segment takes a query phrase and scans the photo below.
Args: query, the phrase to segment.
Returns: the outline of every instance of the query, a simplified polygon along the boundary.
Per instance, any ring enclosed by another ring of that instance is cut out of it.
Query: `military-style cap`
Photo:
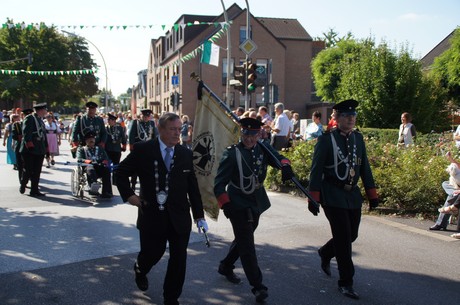
[[[32,107],[37,111],[38,110],[45,109],[47,108],[47,104],[45,103],[38,103],[40,104],[36,104]]]
[[[29,108],[25,109],[24,108],[21,112],[25,115],[31,114],[33,111],[33,109]]]
[[[96,134],[92,131],[88,131],[90,132],[85,133],[84,138],[85,140],[91,138],[95,138],[96,136]]]
[[[117,116],[115,116],[110,113],[108,113],[108,119],[111,120],[117,120]]]
[[[142,109],[141,112],[144,116],[148,116],[152,114],[152,110],[148,109]]]
[[[254,135],[258,133],[260,131],[261,127],[263,124],[262,122],[256,119],[252,118],[244,118],[239,121],[241,126],[241,132],[245,135]]]
[[[91,101],[88,102],[84,105],[88,108],[97,108],[98,106],[95,102]]]
[[[358,101],[357,101],[353,99],[349,99],[344,101],[343,101],[335,105],[334,105],[332,109],[334,109],[339,113],[356,114],[356,108],[358,105]]]

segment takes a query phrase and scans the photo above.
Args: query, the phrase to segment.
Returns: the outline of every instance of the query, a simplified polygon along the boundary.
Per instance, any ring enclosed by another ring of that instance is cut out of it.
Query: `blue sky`
[[[90,29],[75,29],[73,32],[86,38],[97,46],[105,60],[107,67],[108,87],[115,95],[119,95],[137,83],[137,71],[147,68],[150,40],[165,34],[160,25],[172,25],[182,14],[217,15],[223,12],[221,0],[190,0],[158,1],[132,0],[128,1],[112,0],[80,0],[76,1],[58,0],[12,0],[1,2],[0,22],[4,23],[8,17],[17,22],[33,23],[44,22],[48,25],[54,24],[58,26],[77,25],[98,26]],[[373,37],[378,42],[385,40],[393,48],[398,48],[404,43],[413,51],[414,58],[421,58],[435,46],[460,24],[460,0],[419,1],[421,0],[391,0],[383,1],[361,0],[326,0],[322,1],[302,0],[249,0],[250,12],[257,17],[293,18],[298,20],[312,37],[316,37],[332,28],[342,37],[349,31],[357,38]],[[105,74],[102,58],[90,43],[90,51],[101,68],[98,74],[100,78],[100,88],[105,87]],[[109,25],[156,25],[151,28],[142,28],[110,31],[101,27]],[[227,8],[236,2],[242,8],[246,7],[245,0],[222,0]]]

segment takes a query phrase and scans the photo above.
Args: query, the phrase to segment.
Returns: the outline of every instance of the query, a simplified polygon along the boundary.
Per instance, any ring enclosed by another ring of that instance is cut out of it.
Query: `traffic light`
[[[262,90],[262,103],[266,105],[269,103],[269,87],[270,86],[266,85],[261,88]]]
[[[230,86],[234,87],[234,89],[239,90],[241,94],[245,95],[245,86],[246,82],[245,73],[245,65],[240,65],[242,66],[234,66],[234,70],[233,75],[234,73],[233,79],[229,81]]]
[[[173,106],[174,108],[175,94],[173,91],[170,95],[170,101],[169,101],[171,106]]]
[[[256,72],[257,66],[255,63],[251,63],[250,61],[246,63],[247,83],[246,82],[248,92],[250,93],[254,91],[255,91],[256,87],[255,81],[257,78]]]

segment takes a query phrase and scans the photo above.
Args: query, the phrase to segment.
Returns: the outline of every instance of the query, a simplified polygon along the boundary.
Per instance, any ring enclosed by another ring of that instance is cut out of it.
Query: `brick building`
[[[216,16],[183,15],[174,23],[182,26],[175,26],[163,36],[151,41],[147,73],[147,82],[146,105],[156,113],[170,111],[188,115],[193,121],[197,99],[197,83],[189,78],[192,72],[198,74],[211,90],[229,104],[231,109],[241,106],[249,108],[265,105],[272,109],[273,104],[263,100],[263,86],[270,86],[277,89],[277,97],[269,99],[273,102],[283,102],[286,108],[300,113],[301,118],[308,114],[308,105],[319,102],[314,93],[310,64],[314,55],[324,48],[324,42],[314,42],[312,38],[296,19],[256,17],[250,16],[250,37],[257,47],[248,58],[260,68],[256,82],[258,88],[246,97],[237,90],[232,87],[226,100],[227,62],[227,36],[226,32],[213,42],[220,47],[219,58],[219,67],[200,63],[201,53],[192,58],[186,58],[211,37],[223,29],[219,26],[205,24],[190,26],[185,25],[198,22],[224,24],[224,14]],[[236,3],[226,10],[231,24],[229,28],[231,40],[230,79],[233,79],[233,67],[241,65],[246,60],[246,54],[238,48],[246,38],[246,30],[247,18],[246,9],[241,9]],[[174,91],[181,95],[181,102],[178,108],[170,105],[171,95]],[[173,87],[172,80],[178,84]]]

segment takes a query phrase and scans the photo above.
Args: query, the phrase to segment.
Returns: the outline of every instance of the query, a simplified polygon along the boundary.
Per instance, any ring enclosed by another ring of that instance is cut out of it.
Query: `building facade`
[[[163,36],[151,41],[147,73],[146,105],[153,111],[160,114],[167,111],[188,115],[193,122],[197,100],[197,82],[189,78],[192,72],[198,75],[210,89],[233,109],[237,107],[256,108],[265,104],[271,111],[275,102],[283,102],[286,109],[300,113],[301,117],[307,115],[308,105],[316,102],[310,65],[314,55],[324,48],[324,44],[315,42],[312,38],[296,19],[250,17],[250,39],[255,43],[255,50],[248,56],[238,47],[247,39],[246,34],[247,16],[245,10],[234,4],[226,10],[231,25],[221,35],[225,22],[224,15],[214,16],[183,15],[175,22],[176,26]],[[227,35],[229,31],[231,40],[230,79],[234,79],[234,66],[240,66],[248,59],[258,67],[255,91],[245,95],[233,87],[226,97],[227,67]],[[196,51],[201,45],[211,38],[220,48],[218,66],[200,63],[201,53]],[[269,100],[263,98],[264,89],[269,87],[272,94]],[[176,92],[180,98],[180,105],[172,105],[172,100]],[[197,23],[201,25],[185,26]]]

